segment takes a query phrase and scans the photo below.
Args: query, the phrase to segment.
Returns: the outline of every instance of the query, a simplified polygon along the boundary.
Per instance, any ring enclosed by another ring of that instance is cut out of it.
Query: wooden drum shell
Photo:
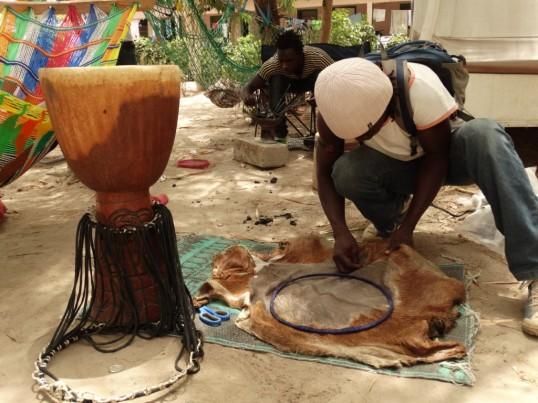
[[[119,208],[137,211],[150,206],[149,187],[158,180],[165,168],[171,153],[176,131],[180,92],[180,69],[176,66],[118,66],[112,67],[54,68],[40,70],[40,78],[49,112],[58,141],[69,165],[79,179],[87,186],[97,192],[97,219],[104,224],[116,226],[109,219],[111,214]]]

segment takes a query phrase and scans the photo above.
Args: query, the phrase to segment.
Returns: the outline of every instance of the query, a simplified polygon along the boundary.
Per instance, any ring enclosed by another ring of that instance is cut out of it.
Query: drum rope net
[[[195,329],[192,300],[182,276],[172,216],[166,207],[158,204],[153,207],[155,214],[153,219],[143,225],[119,228],[110,228],[94,221],[89,214],[84,214],[77,227],[74,285],[64,314],[50,342],[37,359],[33,376],[40,388],[58,401],[77,402],[120,402],[151,394],[170,387],[186,376],[199,370],[198,360],[203,356],[201,333]],[[97,350],[103,352],[114,352],[131,344],[136,336],[146,339],[166,335],[181,336],[182,346],[175,361],[176,372],[168,379],[156,385],[122,395],[108,398],[99,397],[89,392],[77,392],[55,376],[47,367],[55,354],[81,339],[87,341]],[[156,285],[160,315],[159,320],[149,323],[142,323],[129,274],[125,268],[138,267],[143,261],[143,269]],[[116,296],[112,302],[114,312],[108,320],[95,320],[95,313],[106,308],[101,290],[112,290],[111,294]],[[180,368],[179,363],[186,351],[188,355],[186,368]],[[140,256],[140,260],[135,259],[134,255]],[[133,250],[140,251],[133,255]]]

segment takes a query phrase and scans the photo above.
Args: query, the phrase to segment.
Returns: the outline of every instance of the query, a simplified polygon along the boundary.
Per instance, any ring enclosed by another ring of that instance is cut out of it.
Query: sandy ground
[[[255,353],[205,344],[206,355],[200,372],[169,393],[148,401],[163,402],[394,402],[434,401],[439,402],[538,402],[538,340],[524,336],[519,329],[525,294],[519,290],[502,257],[479,245],[462,239],[453,229],[459,220],[431,207],[417,229],[416,248],[435,263],[462,262],[477,281],[470,288],[470,304],[481,315],[481,326],[473,359],[477,380],[474,388],[433,381],[392,377],[332,366],[290,360],[267,354]],[[152,189],[152,194],[167,193],[179,236],[189,233],[208,234],[265,241],[280,240],[312,232],[330,237],[330,229],[312,187],[312,154],[305,151],[292,151],[287,167],[265,172],[232,160],[232,140],[239,136],[252,136],[253,132],[237,109],[217,109],[202,95],[183,97],[175,146],[164,176]],[[94,204],[93,193],[76,180],[57,149],[19,180],[2,190],[4,202],[9,210],[5,221],[0,227],[0,403],[51,401],[36,392],[31,376],[34,358],[49,340],[63,312],[73,282],[74,236],[79,217]],[[123,393],[170,376],[178,345],[175,339],[164,339],[148,342],[139,341],[117,354],[99,354],[80,342],[58,356],[52,366],[55,373],[79,388],[104,393]],[[192,171],[174,167],[177,159],[193,153],[212,162],[206,171]],[[256,213],[271,216],[289,212],[298,223],[294,227],[284,218],[278,219],[269,227],[243,222],[248,215],[254,217]],[[452,188],[443,191],[437,199],[438,204],[457,212],[455,200],[475,190]],[[349,223],[358,236],[368,223],[349,205]],[[124,370],[118,374],[110,374],[110,365],[121,365]]]

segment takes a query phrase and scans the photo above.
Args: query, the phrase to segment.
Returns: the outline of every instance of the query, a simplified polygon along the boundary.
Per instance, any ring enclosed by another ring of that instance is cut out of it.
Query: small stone
[[[271,184],[273,184],[277,183],[278,178],[276,177],[272,177],[270,181]]]
[[[255,225],[267,225],[273,222],[273,218],[262,216],[255,223]]]
[[[117,373],[123,371],[124,369],[123,365],[118,364],[114,364],[109,367],[109,373]]]

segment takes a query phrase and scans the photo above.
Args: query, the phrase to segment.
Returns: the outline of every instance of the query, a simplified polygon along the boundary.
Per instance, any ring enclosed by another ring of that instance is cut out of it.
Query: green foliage
[[[398,34],[391,36],[391,37],[386,46],[388,48],[395,46],[401,43],[408,42],[409,40],[409,38],[404,34]]]
[[[339,10],[337,9],[332,12],[332,25],[331,34],[329,42],[335,44],[343,46],[349,46],[361,44],[366,41],[370,41],[373,50],[377,47],[377,38],[373,27],[367,22],[365,17],[360,23],[353,23],[348,17],[348,12],[344,10]]]
[[[322,24],[321,20],[310,20],[309,23],[308,28],[302,32],[303,42],[306,45],[314,43],[320,43],[321,29]]]
[[[168,64],[164,50],[159,44],[158,42],[155,42],[148,38],[141,37],[135,41],[136,54],[137,58],[139,64],[145,64],[149,65],[160,64]]]
[[[225,46],[224,50],[228,57],[236,64],[246,67],[258,67],[261,63],[261,40],[252,35],[251,33],[246,36],[240,37],[235,44],[230,43]]]
[[[277,0],[277,3],[280,9],[284,11],[285,13],[289,15],[293,13],[294,9],[295,0]]]
[[[367,23],[366,17],[359,23],[353,23],[348,17],[348,11],[336,9],[332,12],[331,33],[329,43],[344,46],[351,46],[361,44],[365,41],[369,41],[373,51],[377,48],[378,41],[373,26]],[[312,20],[309,24],[309,28],[303,32],[303,41],[305,44],[318,43],[320,42],[322,20]]]
[[[243,68],[258,68],[261,64],[261,40],[257,38],[254,35],[250,34],[239,38],[237,42],[233,44],[231,43],[227,44],[224,49],[224,52],[229,60],[234,64]],[[230,65],[226,64],[223,67],[223,78],[243,83],[253,74],[249,71],[244,78],[245,73],[239,71]]]
[[[137,57],[139,64],[155,65],[166,64],[175,64],[179,66],[187,80],[197,80],[205,89],[220,79],[230,80],[234,82],[245,83],[253,74],[252,69],[258,68],[261,64],[261,41],[251,34],[238,39],[237,44],[228,43],[222,48],[224,58],[214,52],[210,46],[199,46],[187,37],[183,38],[179,37],[169,40],[154,41],[147,38],[141,38],[135,41]]]
[[[165,40],[154,41],[148,38],[142,37],[135,41],[135,45],[137,58],[139,64],[154,65],[175,64],[179,66],[184,75],[185,79],[190,79],[189,58],[188,48],[182,38],[175,38],[169,41]]]
[[[240,21],[243,23],[247,24],[251,24],[253,20],[253,15],[247,12],[240,12],[239,15]]]

